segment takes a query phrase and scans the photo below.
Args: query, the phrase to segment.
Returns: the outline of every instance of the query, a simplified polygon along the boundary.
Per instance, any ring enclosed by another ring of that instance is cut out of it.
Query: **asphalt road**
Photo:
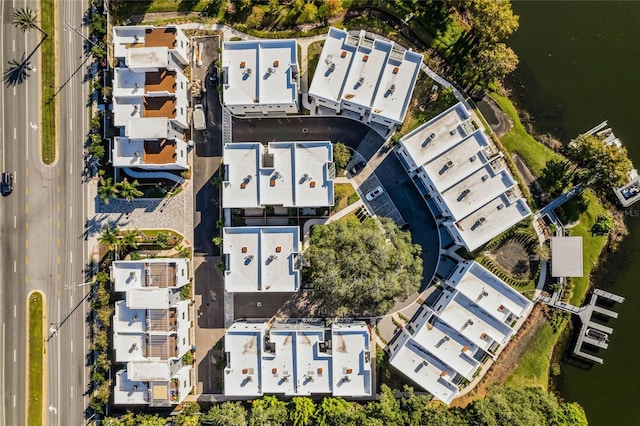
[[[39,154],[40,146],[39,51],[30,60],[32,70],[24,82],[15,85],[3,84],[0,90],[0,130],[2,170],[15,172],[14,193],[0,199],[0,240],[3,248],[0,263],[0,319],[2,323],[0,355],[2,384],[1,389],[0,426],[25,424],[26,406],[25,382],[26,378],[25,352],[26,346],[25,313],[28,293],[35,290],[44,291],[47,305],[47,325],[58,332],[47,343],[47,370],[44,375],[48,396],[44,403],[47,424],[81,424],[87,402],[83,396],[86,388],[85,357],[86,350],[85,303],[76,308],[88,289],[73,285],[82,283],[86,249],[83,245],[83,189],[81,183],[83,135],[87,133],[86,88],[82,83],[84,69],[67,81],[82,61],[83,49],[81,36],[63,30],[62,22],[69,22],[80,28],[86,1],[59,1],[58,45],[59,85],[58,102],[59,160],[53,167],[43,165]],[[37,8],[37,1],[13,0],[0,2],[0,12],[2,20],[0,63],[4,74],[11,60],[27,56],[36,48],[42,36],[36,29],[23,34],[10,24],[13,11],[19,7]]]

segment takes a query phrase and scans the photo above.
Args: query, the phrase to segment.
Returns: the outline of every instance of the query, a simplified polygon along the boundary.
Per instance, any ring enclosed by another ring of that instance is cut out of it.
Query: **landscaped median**
[[[41,19],[42,31],[46,34],[42,43],[41,50],[41,82],[42,86],[41,95],[41,149],[42,161],[46,164],[52,164],[56,158],[56,103],[55,96],[57,91],[55,73],[55,43],[54,22],[55,10],[53,0],[43,0],[40,2],[41,8]]]
[[[36,426],[43,425],[43,381],[44,373],[43,369],[44,351],[44,321],[43,317],[44,307],[44,298],[41,292],[37,291],[29,294],[27,312],[28,334],[27,349],[28,371],[28,392],[26,399],[28,405],[27,418],[27,424]]]

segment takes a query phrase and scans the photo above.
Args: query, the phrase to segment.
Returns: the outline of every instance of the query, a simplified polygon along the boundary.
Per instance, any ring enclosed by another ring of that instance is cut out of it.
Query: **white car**
[[[383,188],[381,186],[377,186],[377,187],[370,191],[365,195],[365,197],[368,201],[372,201],[379,196],[384,192]]]

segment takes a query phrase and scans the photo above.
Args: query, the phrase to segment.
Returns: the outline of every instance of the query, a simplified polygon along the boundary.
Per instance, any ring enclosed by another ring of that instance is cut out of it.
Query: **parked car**
[[[372,201],[385,192],[381,186],[377,186],[377,187],[370,191],[365,195],[365,197],[368,201]]]
[[[212,67],[209,71],[209,80],[211,84],[211,85],[216,86],[218,82],[218,68],[216,67]]]
[[[205,116],[204,108],[202,104],[198,104],[194,106],[192,117],[195,130],[202,130],[206,129]]]
[[[6,196],[10,194],[12,192],[13,188],[13,174],[8,172],[3,172],[2,174],[0,188],[2,195]]]
[[[352,166],[349,170],[349,171],[353,177],[354,176],[361,172],[364,168],[366,166],[366,162],[362,161],[361,161]]]

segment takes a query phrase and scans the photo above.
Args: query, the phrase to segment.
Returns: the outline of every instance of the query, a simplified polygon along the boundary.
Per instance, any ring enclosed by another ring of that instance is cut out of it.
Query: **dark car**
[[[366,166],[366,162],[362,161],[357,163],[349,169],[350,173],[354,176],[361,172],[364,168]]]
[[[218,68],[216,67],[212,67],[209,72],[209,80],[212,85],[217,85],[218,81]]]
[[[8,195],[12,192],[13,188],[13,174],[8,172],[3,172],[2,175],[0,187],[1,192],[4,196]]]

